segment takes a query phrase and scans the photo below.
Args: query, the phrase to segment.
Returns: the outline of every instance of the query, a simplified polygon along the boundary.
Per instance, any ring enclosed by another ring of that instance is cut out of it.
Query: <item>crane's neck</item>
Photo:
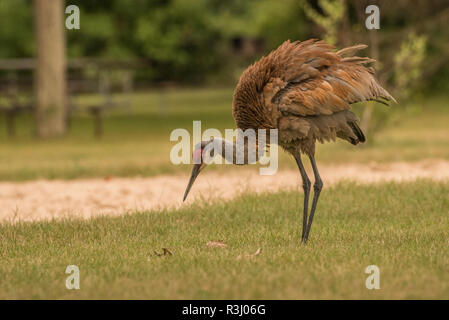
[[[247,139],[242,138],[242,139],[237,138],[237,140],[233,142],[220,138],[216,137],[211,143],[206,146],[206,150],[214,149],[214,154],[219,154],[229,163],[240,165],[256,163],[262,155],[259,153],[259,149],[257,139],[252,137],[248,137]]]

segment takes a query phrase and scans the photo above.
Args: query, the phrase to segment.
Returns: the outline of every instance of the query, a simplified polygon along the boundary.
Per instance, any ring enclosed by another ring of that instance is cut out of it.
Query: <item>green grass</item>
[[[93,138],[93,120],[84,112],[79,112],[73,120],[72,128],[66,137],[49,141],[37,141],[33,136],[33,120],[29,117],[22,117],[18,123],[18,137],[12,140],[5,139],[4,119],[0,117],[0,180],[20,181],[41,178],[53,179],[57,178],[68,179],[85,177],[122,176],[150,176],[163,173],[187,173],[191,167],[184,165],[174,166],[169,160],[169,151],[176,142],[169,141],[170,132],[176,128],[185,128],[192,131],[192,120],[202,120],[202,129],[211,128],[225,129],[235,127],[231,112],[232,96],[232,88],[218,89],[177,89],[169,92],[164,96],[155,92],[133,94],[131,111],[117,110],[108,114],[105,121],[105,136],[99,140]],[[416,106],[423,106],[422,112],[413,114],[404,114],[401,120],[380,133],[372,143],[368,145],[355,147],[345,142],[332,143],[318,146],[317,157],[320,163],[335,163],[376,161],[380,162],[399,161],[414,161],[431,158],[449,159],[449,126],[449,112],[446,98],[439,96],[415,101]],[[295,163],[290,157],[281,151],[280,156],[280,168],[295,168]],[[95,96],[81,96],[77,101],[83,106],[93,103],[99,98]],[[215,166],[214,170],[222,170],[220,166]],[[360,106],[354,108],[360,113]],[[377,108],[387,108],[380,104]],[[161,105],[166,108],[160,110]]]
[[[411,183],[394,183],[370,185],[339,184],[323,190],[309,244],[300,246],[300,208],[303,197],[294,192],[259,195],[245,195],[232,201],[201,205],[197,204],[174,211],[136,213],[114,218],[103,217],[85,221],[73,220],[31,223],[0,224],[0,298],[101,298],[202,299],[209,298],[300,299],[305,298],[356,299],[449,298],[449,184],[423,181]],[[81,274],[81,289],[69,291],[65,287],[65,267],[72,264],[79,266]],[[366,290],[364,268],[373,264],[380,268],[380,290]],[[205,243],[222,239],[227,244],[227,248],[209,248]],[[252,258],[237,260],[238,255],[255,252],[259,248],[263,249],[261,254]],[[156,256],[153,251],[161,252],[161,248],[169,248],[173,256]]]

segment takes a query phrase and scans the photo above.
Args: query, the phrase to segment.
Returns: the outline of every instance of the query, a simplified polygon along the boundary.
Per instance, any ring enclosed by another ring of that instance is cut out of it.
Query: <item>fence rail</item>
[[[95,59],[93,58],[78,58],[67,61],[67,70],[73,70],[77,69],[82,71],[86,69],[94,70],[91,72],[82,72],[74,75],[72,71],[67,78],[68,88],[68,104],[65,106],[66,110],[68,127],[70,127],[71,119],[73,115],[80,107],[73,102],[73,96],[82,92],[98,93],[104,98],[100,104],[86,106],[93,119],[94,127],[94,135],[99,138],[103,133],[103,119],[104,115],[108,110],[118,108],[131,108],[131,95],[133,91],[133,70],[148,65],[144,60],[132,60],[128,61]],[[33,96],[31,92],[32,84],[33,79],[31,75],[24,76],[19,76],[19,73],[25,71],[34,71],[36,64],[36,60],[32,58],[22,58],[20,59],[0,59],[0,72],[5,71],[7,75],[0,80],[0,95],[7,97],[6,104],[0,105],[0,114],[4,114],[6,123],[7,136],[12,137],[16,134],[15,125],[15,121],[17,116],[22,113],[33,113],[34,109]],[[111,74],[120,70],[119,83],[114,86]],[[124,94],[120,101],[113,97],[114,90]],[[26,96],[27,103],[19,103],[19,97]]]

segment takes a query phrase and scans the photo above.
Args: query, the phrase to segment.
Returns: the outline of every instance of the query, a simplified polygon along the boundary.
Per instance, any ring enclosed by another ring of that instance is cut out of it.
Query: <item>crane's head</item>
[[[204,160],[208,159],[205,157],[209,157],[213,158],[214,152],[213,144],[214,138],[208,141],[202,141],[196,145],[195,144],[194,150],[192,155],[193,161],[193,167],[190,179],[185,192],[184,196],[183,201],[185,201],[190,190],[194,182],[199,174],[209,162]]]

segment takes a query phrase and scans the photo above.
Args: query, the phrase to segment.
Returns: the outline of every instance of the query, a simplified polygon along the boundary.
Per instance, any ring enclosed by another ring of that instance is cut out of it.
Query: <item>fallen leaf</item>
[[[162,248],[163,252],[162,250],[162,253],[157,253],[159,252],[153,251],[153,253],[157,256],[163,256],[170,255],[168,256],[174,255],[166,248]]]

